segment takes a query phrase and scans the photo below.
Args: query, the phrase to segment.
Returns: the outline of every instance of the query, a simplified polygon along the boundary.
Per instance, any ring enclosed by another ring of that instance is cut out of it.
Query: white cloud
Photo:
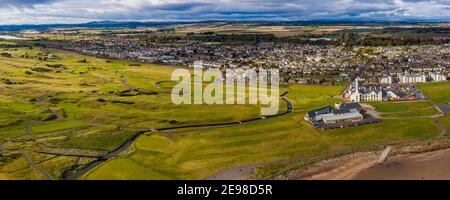
[[[401,20],[413,19],[420,20],[450,20],[450,0],[383,0],[379,1],[363,0],[282,0],[221,0],[217,1],[209,0],[196,0],[192,1],[180,0],[99,0],[95,1],[89,0],[46,0],[42,1],[36,0],[0,0],[3,4],[0,8],[0,24],[15,24],[32,23],[36,24],[53,23],[77,23],[90,21],[107,20],[175,21],[225,20],[289,20],[348,19]]]

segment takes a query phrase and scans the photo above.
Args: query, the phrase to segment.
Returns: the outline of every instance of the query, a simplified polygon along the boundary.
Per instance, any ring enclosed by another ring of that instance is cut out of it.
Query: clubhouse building
[[[365,112],[359,103],[347,103],[345,104],[336,104],[335,107],[329,106],[314,110],[308,112],[306,116],[305,115],[305,120],[309,122],[316,128],[320,128],[324,130],[331,129],[350,127],[355,126],[359,126],[372,123],[380,122],[381,120],[374,118],[371,116],[363,113]]]

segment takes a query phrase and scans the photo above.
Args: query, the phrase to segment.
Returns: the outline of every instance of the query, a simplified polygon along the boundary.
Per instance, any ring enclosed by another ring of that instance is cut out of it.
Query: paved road
[[[435,118],[434,121],[435,122],[437,126],[440,131],[440,133],[439,137],[442,137],[447,136],[447,132],[445,128],[443,126],[439,120],[439,118]]]

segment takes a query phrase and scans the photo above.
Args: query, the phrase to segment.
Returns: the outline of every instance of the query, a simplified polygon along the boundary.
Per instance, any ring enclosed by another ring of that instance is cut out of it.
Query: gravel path
[[[437,126],[440,131],[440,133],[439,137],[443,137],[447,136],[447,132],[446,130],[441,123],[438,118],[435,118],[434,121],[435,122]]]
[[[29,165],[42,174],[48,179],[46,180],[54,180],[54,179],[48,172],[41,168],[33,162],[31,158],[23,151],[21,150],[16,151],[19,153],[20,153],[29,164]]]

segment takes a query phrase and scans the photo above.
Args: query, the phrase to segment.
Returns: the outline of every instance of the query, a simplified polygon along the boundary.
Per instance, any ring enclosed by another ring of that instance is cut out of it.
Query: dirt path
[[[26,125],[25,130],[24,136],[25,135],[32,135],[32,127],[35,126],[39,125],[45,122],[41,121],[31,121],[30,123]],[[47,108],[52,114],[52,115],[56,116],[56,119],[51,120],[54,121],[64,120],[65,119],[63,115],[60,113],[55,112],[53,109],[49,108]]]
[[[41,168],[33,162],[31,158],[23,151],[21,150],[16,151],[19,153],[20,153],[29,164],[29,165],[42,174],[48,179],[46,180],[54,180],[54,179],[48,172]]]
[[[43,122],[31,121],[25,128],[25,135],[32,135],[32,130],[31,132],[32,127],[40,124],[41,123]]]
[[[435,118],[434,121],[435,122],[437,126],[440,131],[439,137],[442,137],[447,136],[447,132],[445,128],[443,126],[439,120],[439,118]]]

